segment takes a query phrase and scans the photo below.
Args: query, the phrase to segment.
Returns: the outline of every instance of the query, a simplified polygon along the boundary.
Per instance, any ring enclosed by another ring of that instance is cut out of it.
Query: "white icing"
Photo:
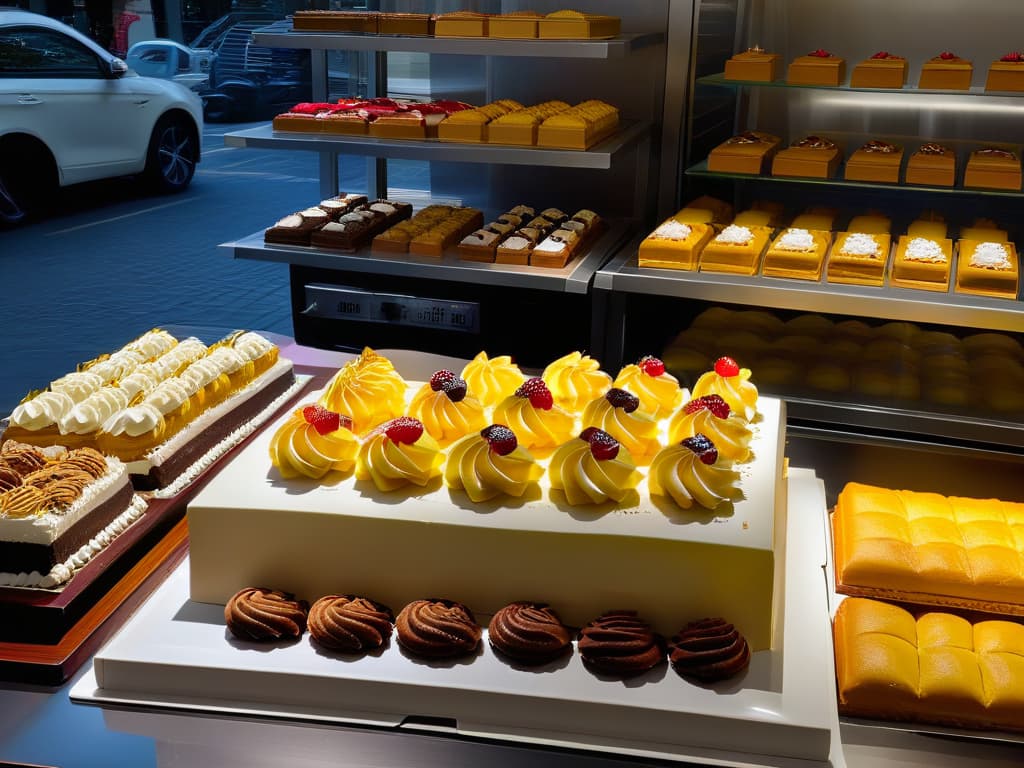
[[[129,400],[126,392],[115,386],[107,386],[94,393],[73,408],[59,420],[58,425],[61,434],[88,434],[100,428],[103,423],[118,411],[126,407]]]
[[[947,256],[939,244],[933,240],[919,237],[915,237],[908,243],[905,254],[908,261],[926,262],[935,263],[942,263],[947,261]]]
[[[312,219],[319,219],[327,217],[327,213],[318,207],[311,207],[300,212],[301,217]]]
[[[119,382],[119,386],[125,393],[129,402],[141,393],[145,395],[149,393],[159,384],[163,377],[160,367],[157,363],[142,364],[134,371]]]
[[[79,402],[103,386],[104,382],[100,376],[90,371],[70,373],[50,383],[50,390],[68,395],[75,402]]]
[[[498,233],[480,229],[462,239],[461,244],[469,245],[482,245],[486,246],[491,244],[499,237]]]
[[[874,259],[880,257],[880,248],[878,243],[872,235],[864,233],[853,233],[847,237],[840,252],[846,255],[871,258]]]
[[[273,349],[274,345],[268,340],[259,334],[252,332],[245,332],[235,340],[233,348],[247,360],[255,360],[262,357]]]
[[[134,495],[128,508],[114,519],[85,545],[69,557],[65,562],[55,565],[48,574],[44,575],[36,571],[19,574],[0,572],[0,586],[6,586],[53,589],[69,581],[78,571],[144,514],[148,506],[147,502],[140,496]]]
[[[735,225],[729,225],[715,238],[715,242],[724,244],[737,245],[745,245],[753,240],[753,232],[747,227]]]
[[[330,222],[325,224],[321,231],[326,232],[342,232],[346,231],[347,226],[345,223],[335,222]]]
[[[354,211],[346,214],[339,218],[339,222],[345,223],[356,222],[362,222],[374,218],[373,212],[366,210],[361,210],[359,211]]]
[[[209,350],[203,342],[193,337],[184,340],[173,349],[158,359],[155,363],[162,379],[174,375],[181,367],[205,356]]]
[[[146,333],[123,347],[121,351],[136,352],[142,355],[143,359],[152,359],[165,353],[176,345],[176,340],[171,334],[164,330],[157,329]]]
[[[145,402],[135,406],[124,409],[113,415],[103,423],[102,430],[112,435],[119,435],[126,434],[132,437],[136,437],[153,432],[163,421],[163,415],[157,406],[151,403]]]
[[[298,228],[302,226],[303,222],[303,217],[298,214],[291,214],[279,220],[273,225],[277,228]]]
[[[148,395],[142,405],[150,405],[154,407],[165,416],[181,407],[195,392],[194,383],[186,379],[176,377],[162,382]]]
[[[218,347],[211,351],[207,358],[219,367],[221,372],[230,374],[240,369],[247,361],[242,355],[232,348],[226,347]]]
[[[370,210],[382,213],[386,215],[390,215],[396,212],[396,207],[387,203],[374,203],[369,206]]]
[[[813,251],[815,248],[815,242],[813,237],[808,230],[799,228],[789,228],[778,239],[775,244],[776,248],[787,251],[798,251],[802,252]]]
[[[1007,249],[1001,242],[982,242],[976,247],[969,260],[969,266],[974,267],[1004,271],[1012,269]]]
[[[35,431],[57,423],[70,411],[75,407],[75,403],[69,395],[59,392],[43,392],[15,408],[10,417],[10,424],[25,429]]]
[[[560,253],[568,247],[566,243],[560,241],[554,240],[549,237],[543,241],[534,248],[534,252]]]
[[[512,250],[527,250],[532,244],[532,242],[526,238],[521,236],[513,236],[510,237],[502,243],[501,248]]]
[[[690,226],[673,220],[670,220],[663,223],[653,232],[653,236],[659,238],[677,241],[684,241],[690,236],[692,229]]]
[[[140,353],[130,350],[121,350],[108,358],[93,365],[87,370],[101,377],[105,385],[118,380],[129,374],[139,365],[146,361]]]

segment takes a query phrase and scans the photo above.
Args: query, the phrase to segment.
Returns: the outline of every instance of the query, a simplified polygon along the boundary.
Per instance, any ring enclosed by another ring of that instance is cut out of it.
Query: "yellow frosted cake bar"
[[[1019,264],[1018,255],[1012,242],[982,241],[960,239],[959,244],[959,259],[957,267],[956,288],[957,292],[1014,299],[1017,295],[1019,284]]]
[[[949,289],[952,258],[952,241],[944,237],[939,238],[909,234],[899,239],[893,262],[890,283],[895,286],[945,292]]]
[[[990,499],[947,497],[939,494],[888,489],[849,482],[840,493],[832,519],[837,590],[846,594],[893,599],[915,603],[963,607],[1024,616],[1024,504]]]
[[[567,102],[555,100],[541,103],[530,107],[508,113],[492,120],[488,127],[488,142],[503,144],[530,146],[537,143],[537,135],[540,124],[547,118],[566,111],[571,107]]]
[[[709,225],[701,223],[683,224],[673,217],[663,223],[642,241],[639,248],[638,262],[640,267],[656,267],[678,269],[695,269],[701,252],[714,235],[714,229]]]
[[[861,231],[850,231],[839,234],[832,248],[827,267],[827,278],[829,282],[838,283],[881,286],[884,282],[885,271],[888,260],[891,242],[889,234],[878,234]]]
[[[765,255],[762,274],[771,277],[781,277],[808,280],[820,280],[826,253],[832,238],[831,232],[810,230],[801,228],[788,228],[779,235],[771,245]]]
[[[772,230],[764,227],[750,227],[735,225],[730,225],[709,242],[700,255],[699,265],[701,271],[708,271],[747,275],[755,275],[760,265],[761,256],[764,251]]]
[[[954,614],[933,611],[916,617],[902,608],[872,600],[851,597],[840,604],[834,624],[837,681],[840,713],[856,717],[943,724],[956,727],[1024,731],[1024,624],[998,620],[972,622]]]
[[[546,118],[537,129],[537,145],[556,148],[585,150],[615,132],[619,122],[619,112],[617,108],[599,100],[589,100]]]

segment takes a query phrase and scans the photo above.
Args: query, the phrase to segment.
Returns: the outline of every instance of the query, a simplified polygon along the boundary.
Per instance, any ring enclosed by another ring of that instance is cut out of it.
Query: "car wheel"
[[[150,142],[145,173],[146,178],[158,191],[171,193],[181,191],[188,187],[194,175],[199,149],[195,126],[188,118],[176,115],[167,115],[160,119],[155,126]]]
[[[0,146],[0,225],[14,225],[26,219],[41,206],[43,200],[57,185],[55,169],[52,158],[44,147],[33,141],[17,137],[8,137]]]

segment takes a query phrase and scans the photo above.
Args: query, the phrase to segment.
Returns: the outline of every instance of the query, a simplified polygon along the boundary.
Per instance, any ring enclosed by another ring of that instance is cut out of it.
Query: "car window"
[[[0,28],[0,77],[63,78],[104,78],[98,57],[83,44],[57,31],[30,27]]]

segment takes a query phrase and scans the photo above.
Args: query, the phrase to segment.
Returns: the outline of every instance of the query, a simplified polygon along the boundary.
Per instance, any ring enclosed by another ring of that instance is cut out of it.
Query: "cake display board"
[[[378,654],[354,659],[316,649],[307,636],[291,643],[260,645],[235,641],[224,627],[223,606],[189,600],[189,565],[183,564],[96,658],[92,677],[83,678],[72,691],[72,700],[89,703],[183,708],[201,711],[395,727],[409,721],[441,723],[440,731],[459,735],[677,759],[720,759],[781,766],[793,757],[826,765],[833,740],[829,726],[835,719],[834,691],[824,681],[832,676],[831,643],[822,570],[824,541],[819,520],[824,513],[824,489],[809,470],[794,470],[786,485],[801,492],[792,494],[785,546],[785,589],[779,596],[781,641],[774,650],[754,653],[749,669],[738,678],[706,687],[687,682],[664,664],[627,682],[596,675],[587,670],[577,654],[530,671],[500,660],[484,641],[476,657],[449,663],[424,663],[408,657],[394,644]]]

